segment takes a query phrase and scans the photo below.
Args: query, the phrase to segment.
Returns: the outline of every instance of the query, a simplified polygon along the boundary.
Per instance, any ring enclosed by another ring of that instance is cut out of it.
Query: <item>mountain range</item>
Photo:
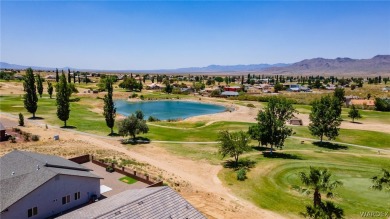
[[[124,73],[127,72],[152,73],[190,73],[199,74],[203,73],[210,74],[244,74],[251,73],[276,74],[291,75],[289,74],[312,75],[316,74],[323,75],[354,75],[358,76],[369,75],[390,75],[390,55],[378,55],[370,59],[360,59],[342,58],[330,59],[320,58],[306,59],[296,63],[288,64],[281,63],[275,64],[262,64],[240,65],[210,65],[206,67],[196,67],[172,69],[144,70],[109,70],[87,69],[78,69],[67,67],[59,68],[59,70],[66,70],[69,68],[72,70],[85,71],[108,72]],[[0,69],[26,69],[30,66],[17,65],[4,62],[0,62]],[[33,69],[38,70],[55,70],[55,68],[45,67],[31,66]]]

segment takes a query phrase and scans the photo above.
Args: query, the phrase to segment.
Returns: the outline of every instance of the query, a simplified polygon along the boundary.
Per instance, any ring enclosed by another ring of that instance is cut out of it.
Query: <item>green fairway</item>
[[[240,197],[247,199],[263,208],[269,209],[287,216],[296,216],[301,212],[305,210],[305,205],[311,204],[313,197],[304,195],[294,188],[301,185],[298,173],[302,171],[308,172],[310,166],[328,168],[333,174],[335,178],[343,182],[343,187],[336,189],[336,197],[332,200],[342,207],[345,212],[346,218],[357,218],[362,211],[387,211],[390,207],[390,194],[383,191],[370,190],[372,184],[370,178],[375,175],[380,173],[381,168],[390,168],[389,158],[380,156],[370,153],[351,151],[350,147],[345,150],[340,151],[324,150],[315,150],[311,144],[301,147],[297,140],[290,140],[290,142],[282,152],[290,155],[290,159],[276,158],[265,158],[259,153],[255,155],[251,154],[246,157],[257,162],[256,166],[247,173],[248,179],[244,181],[237,181],[236,174],[232,169],[224,169],[219,173],[219,177],[223,182],[229,188]],[[312,150],[306,150],[307,146],[312,147]]]
[[[80,102],[72,102],[71,105],[70,117],[67,123],[68,126],[77,130],[91,133],[105,135],[109,134],[110,130],[106,125],[103,115],[92,111],[89,107],[84,104],[88,101],[91,105],[99,103],[100,99],[86,98],[81,98]],[[59,120],[56,115],[56,102],[55,98],[49,99],[46,95],[39,99],[38,104],[38,108],[35,116],[43,119],[38,121],[40,122],[53,125],[60,126],[64,125],[63,121]],[[32,114],[27,112],[23,105],[23,101],[22,96],[18,95],[16,96],[0,96],[0,102],[1,100],[0,108],[1,112],[11,113],[16,115],[20,113],[20,112],[24,114],[25,118],[29,118],[32,117]]]

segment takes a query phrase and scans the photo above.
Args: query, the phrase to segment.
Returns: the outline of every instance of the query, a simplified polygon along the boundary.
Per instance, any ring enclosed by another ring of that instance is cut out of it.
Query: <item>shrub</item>
[[[11,143],[16,143],[16,137],[14,136],[10,136]]]
[[[144,96],[142,95],[140,95],[140,99],[143,100],[144,100]]]
[[[132,93],[132,96],[131,94],[130,98],[134,98],[138,97],[138,94],[134,93]]]
[[[39,141],[40,137],[39,135],[32,135],[31,140],[34,141]]]
[[[22,113],[19,113],[19,119],[18,123],[19,121],[19,126],[24,126],[24,117]]]
[[[247,107],[255,108],[256,107],[252,104],[251,103],[247,104]]]
[[[238,170],[237,173],[237,180],[244,181],[246,178],[247,180],[246,173],[246,169],[244,168],[242,168]]]
[[[148,122],[152,122],[159,121],[161,120],[159,119],[158,118],[153,116],[149,116],[148,121]]]
[[[21,133],[21,129],[17,128],[13,128],[12,130],[17,133]]]
[[[25,141],[29,141],[31,137],[31,133],[23,132],[23,135],[22,133],[24,140]]]
[[[113,167],[111,166],[107,166],[106,169],[106,171],[111,173],[115,171]]]

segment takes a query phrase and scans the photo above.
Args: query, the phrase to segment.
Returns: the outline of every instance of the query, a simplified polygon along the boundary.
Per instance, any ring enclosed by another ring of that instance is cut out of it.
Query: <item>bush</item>
[[[107,166],[106,169],[106,171],[111,173],[115,171],[113,167],[111,166]]]
[[[142,95],[140,95],[140,99],[143,100],[144,100],[144,96]]]
[[[23,132],[23,135],[22,133],[24,140],[25,141],[29,141],[31,137],[31,133]]]
[[[134,98],[138,97],[138,94],[134,93],[132,93],[132,96],[131,94],[130,98]]]
[[[16,143],[16,137],[14,136],[10,136],[11,143]]]
[[[21,129],[17,128],[13,128],[12,130],[17,133],[21,133]]]
[[[34,141],[39,141],[40,137],[39,135],[32,135],[31,140]]]
[[[238,170],[237,173],[237,180],[244,181],[246,178],[247,180],[246,174],[247,172],[245,168],[242,168]]]
[[[19,113],[19,119],[18,123],[19,121],[19,126],[24,126],[24,117],[22,113]]]
[[[254,108],[256,107],[252,104],[250,103],[246,105],[248,106],[246,107]]]
[[[148,121],[148,122],[152,122],[159,121],[161,120],[159,119],[158,118],[153,116],[149,116]]]

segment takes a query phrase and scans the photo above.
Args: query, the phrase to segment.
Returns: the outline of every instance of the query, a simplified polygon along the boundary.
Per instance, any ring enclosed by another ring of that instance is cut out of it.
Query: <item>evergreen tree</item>
[[[68,67],[68,76],[67,80],[68,78],[68,82],[70,85],[71,81],[70,69]]]
[[[111,77],[107,77],[105,81],[106,82],[105,89],[107,90],[107,94],[104,97],[104,110],[103,114],[105,117],[106,124],[111,130],[110,136],[111,135],[113,135],[113,129],[115,121],[116,114],[116,110],[115,105],[113,101],[113,81]]]
[[[342,88],[336,88],[334,92],[334,98],[337,98],[339,105],[339,107],[337,108],[337,112],[340,116],[341,115],[342,109],[342,107],[346,99],[345,98],[345,90]]]
[[[64,127],[68,126],[67,125],[66,123],[69,118],[70,112],[70,101],[69,101],[71,93],[71,90],[68,85],[67,82],[66,78],[63,72],[62,73],[59,83],[57,85],[57,93],[56,97],[57,109],[57,117],[62,121],[64,121]]]
[[[75,85],[76,81],[76,74],[73,70],[73,82]]]
[[[24,117],[22,113],[19,113],[19,119],[18,123],[19,121],[19,126],[24,126]]]
[[[38,74],[37,77],[37,90],[39,94],[40,98],[42,98],[43,89],[42,78],[41,79],[40,74]]]
[[[53,87],[51,82],[47,82],[48,86],[47,91],[50,97],[51,100],[53,92]]]
[[[333,98],[328,95],[323,97],[319,100],[315,100],[312,104],[312,108],[309,117],[311,121],[309,125],[309,129],[312,135],[320,137],[320,140],[322,144],[323,136],[327,136],[330,141],[339,135],[339,127],[341,123],[341,119],[339,111],[339,98]]]
[[[56,69],[56,81],[58,84],[59,80],[59,73],[57,67]]]
[[[24,78],[24,89],[26,93],[24,96],[24,106],[27,110],[29,112],[33,114],[33,118],[35,118],[35,113],[38,107],[37,103],[38,101],[37,92],[36,94],[35,78],[33,72],[34,71],[30,68],[29,67],[26,71],[26,74]]]

